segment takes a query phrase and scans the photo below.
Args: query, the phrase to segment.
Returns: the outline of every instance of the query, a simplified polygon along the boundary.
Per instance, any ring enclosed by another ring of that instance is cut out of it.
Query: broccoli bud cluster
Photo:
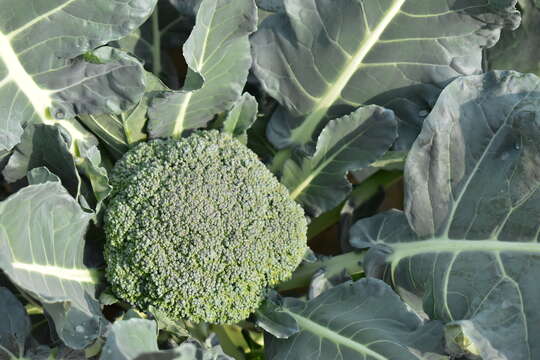
[[[196,132],[183,139],[157,139],[134,146],[115,166],[111,175],[113,194],[105,215],[107,277],[118,297],[144,310],[152,305],[174,318],[181,318],[197,322],[232,323],[245,319],[259,306],[266,288],[287,279],[300,262],[306,250],[306,222],[302,208],[290,198],[287,190],[258,159],[254,153],[229,135],[212,130]]]

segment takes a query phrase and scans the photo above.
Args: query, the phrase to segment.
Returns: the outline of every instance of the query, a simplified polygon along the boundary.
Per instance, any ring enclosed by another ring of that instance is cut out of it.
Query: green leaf
[[[223,131],[231,134],[236,137],[245,137],[247,131],[255,122],[257,118],[258,108],[257,100],[251,95],[245,92],[240,99],[234,104],[232,109],[228,113],[223,124]]]
[[[41,124],[36,124],[27,126],[21,139],[21,143],[17,145],[16,150],[10,158],[2,173],[7,182],[14,182],[26,176],[27,172],[35,168],[41,167],[45,167],[61,179],[62,184],[74,198],[78,197],[80,193],[81,180],[76,167],[75,161],[69,151],[69,140],[66,139],[67,136],[60,127]]]
[[[516,31],[503,31],[500,40],[497,45],[487,51],[487,60],[490,69],[509,70],[514,70],[526,73],[531,72],[540,75],[540,36],[538,32],[540,25],[540,9],[534,0],[519,0],[520,9],[522,14],[522,20],[521,25]]]
[[[194,16],[196,15],[202,1],[203,0],[169,0],[169,1],[181,14]]]
[[[57,333],[67,345],[73,348],[82,348],[90,344],[99,334],[104,323],[98,302],[95,298],[96,286],[99,282],[96,270],[88,268],[84,265],[83,257],[84,243],[83,237],[92,214],[84,212],[70,194],[57,182],[46,182],[25,187],[0,204],[0,268],[7,274],[11,281],[43,303],[44,308],[54,320]]]
[[[16,150],[10,158],[2,173],[8,182],[13,182],[22,178],[31,170],[40,167],[45,167],[61,179],[62,184],[76,200],[82,195],[93,197],[84,200],[89,201],[98,212],[103,200],[109,195],[111,188],[108,182],[108,175],[101,163],[101,155],[97,147],[97,139],[91,137],[85,142],[78,143],[77,151],[79,156],[75,157],[70,153],[69,136],[63,128],[57,125],[53,126],[41,124],[32,124],[25,128],[21,142],[16,146]],[[86,193],[82,187],[86,185],[82,181],[77,169],[81,171],[90,181],[92,189],[90,193]]]
[[[154,321],[142,319],[130,319],[115,322],[109,331],[105,345],[100,356],[100,360],[130,360],[134,359],[139,360],[164,360],[168,359],[173,360],[233,360],[223,353],[218,345],[212,344],[211,347],[204,346],[194,339],[190,338],[174,349],[165,351],[159,351],[157,344],[157,327]]]
[[[175,92],[171,91],[162,93],[154,99],[149,109],[149,132],[152,137],[180,137],[185,130],[203,127],[216,114],[227,110],[239,99],[246,81],[251,62],[250,48],[248,35],[254,31],[257,23],[256,8],[253,0],[238,0],[234,1],[218,0],[204,0],[199,9],[194,29],[183,47],[183,53],[189,68],[183,89]]]
[[[348,171],[364,168],[381,156],[388,150],[395,140],[397,131],[396,121],[393,112],[375,105],[360,108],[349,115],[330,122],[321,133],[317,142],[316,150],[313,156],[301,158],[298,165],[298,160],[290,159],[285,162],[281,182],[290,190],[290,196],[302,205],[310,215],[317,216],[339,204],[350,192],[352,187],[345,177]]]
[[[153,13],[151,17],[140,27],[125,37],[109,44],[127,51],[135,55],[144,62],[145,69],[151,72],[156,76],[162,79],[171,89],[179,89],[180,74],[171,54],[179,45],[185,42],[193,26],[194,18],[194,14],[183,13],[178,10],[172,0],[168,1],[158,1]],[[187,0],[182,0],[183,4]]]
[[[149,311],[157,322],[159,330],[165,330],[174,334],[181,337],[185,337],[190,336],[184,321],[170,318],[165,312],[150,305]]]
[[[268,298],[256,312],[257,325],[276,338],[286,339],[298,333],[300,329],[297,323],[293,317],[284,312],[280,311],[280,307],[276,304],[277,300]]]
[[[332,288],[308,302],[290,298],[286,298],[278,311],[286,314],[298,324],[299,331],[286,339],[278,339],[269,335],[265,336],[265,344],[266,360],[307,359],[320,360],[333,359],[362,360],[366,359],[383,360],[398,359],[402,360],[415,359],[424,359],[429,352],[433,359],[443,359],[447,357],[435,355],[443,352],[443,326],[437,321],[424,323],[414,312],[410,311],[388,285],[381,281],[373,279],[362,279],[356,282],[347,282]]]
[[[9,15],[0,17],[0,108],[4,109],[4,119],[0,128],[0,150],[8,150],[18,143],[24,127],[30,123],[62,124],[68,130],[74,140],[86,137],[86,130],[65,121],[79,113],[110,112],[120,112],[136,102],[142,94],[143,86],[141,68],[139,63],[126,55],[120,55],[108,63],[87,61],[83,55],[95,48],[126,35],[142,23],[151,11],[157,0],[141,0],[135,4],[123,1],[98,0],[90,2],[83,0],[43,0],[38,3],[16,0],[4,0],[1,7],[9,10]],[[119,53],[108,48],[100,48],[92,54],[99,58],[110,56],[110,52]]]
[[[157,343],[157,327],[154,321],[139,319],[131,319],[118,321],[113,324],[108,333],[106,342],[103,348],[100,360],[127,360],[136,359],[140,354],[159,351]]]
[[[118,303],[119,301],[116,296],[112,293],[112,290],[108,289],[106,290],[100,294],[99,299],[100,303],[104,305],[112,305]]]
[[[284,0],[256,0],[257,6],[261,9],[271,12],[281,12],[285,11],[284,4]]]
[[[422,309],[433,319],[445,321],[448,346],[454,356],[477,355],[484,359],[538,359],[540,344],[532,339],[540,330],[540,314],[537,310],[540,291],[537,275],[540,271],[539,253],[540,212],[540,79],[534,75],[511,72],[491,72],[484,75],[460,78],[451,83],[442,93],[408,156],[405,171],[405,214],[395,211],[355,223],[351,243],[358,247],[371,247],[365,258],[364,267],[368,275],[381,277],[390,282],[413,307]]]
[[[166,89],[166,86],[155,76],[148,72],[145,72],[145,93],[138,103],[130,109],[120,114],[96,114],[80,115],[78,119],[104,142],[112,152],[115,157],[119,158],[128,150],[130,146],[147,138],[146,129],[146,124],[148,119],[147,114],[148,108],[151,100],[157,93]]]
[[[164,360],[168,359],[175,360],[233,360],[235,359],[225,354],[219,345],[213,340],[215,339],[212,335],[204,344],[193,338],[189,338],[177,347],[171,350],[163,351],[152,353],[144,354],[136,358],[136,360]]]
[[[30,334],[31,327],[30,320],[23,305],[19,301],[7,288],[0,287],[0,319],[3,319],[0,322],[0,358],[9,358],[13,355],[20,358],[24,355],[26,341]]]
[[[514,29],[519,23],[519,14],[514,10],[515,0],[488,1],[406,0],[284,0],[285,12],[268,17],[252,39],[254,59],[254,72],[265,90],[281,104],[282,108],[274,114],[268,130],[270,140],[278,148],[304,145],[312,141],[330,119],[345,115],[358,106],[373,103],[393,109],[402,121],[400,141],[409,145],[417,134],[423,120],[422,116],[434,102],[443,84],[456,76],[481,72],[482,48],[493,45],[504,23]]]
[[[49,182],[59,182],[61,181],[59,177],[52,173],[45,167],[37,167],[28,172],[27,177],[28,183],[31,185],[44,183]]]

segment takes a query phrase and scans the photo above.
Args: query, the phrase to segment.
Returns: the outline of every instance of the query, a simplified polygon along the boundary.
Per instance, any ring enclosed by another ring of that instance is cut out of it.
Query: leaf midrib
[[[44,265],[16,262],[12,262],[11,264],[14,269],[23,270],[45,276],[50,276],[62,280],[74,281],[81,283],[89,283],[96,284],[98,283],[97,279],[99,274],[95,270],[89,269],[66,268],[49,265]]]
[[[389,360],[388,358],[371,349],[366,346],[355,341],[319,324],[312,320],[301,315],[285,309],[284,311],[295,319],[300,328],[310,332],[319,337],[327,339],[333,343],[345,346],[361,354],[370,356],[377,360]]]
[[[33,107],[37,115],[43,120],[47,120],[47,109],[52,105],[51,91],[46,90],[39,87],[31,76],[26,71],[18,58],[16,53],[13,48],[8,36],[7,36],[0,32],[0,58],[3,62],[7,70],[6,78],[2,80],[4,81],[8,80],[14,82],[17,86],[24,94]]]
[[[315,130],[320,122],[326,115],[331,106],[336,102],[354,74],[357,72],[365,58],[370,52],[373,47],[377,44],[381,36],[392,21],[399,13],[406,0],[394,0],[392,5],[381,19],[373,31],[369,32],[364,42],[358,49],[345,66],[341,74],[337,79],[332,86],[328,88],[313,111],[309,114],[299,127],[295,128],[291,133],[291,143],[298,145],[302,145],[310,140]]]
[[[455,254],[467,252],[514,252],[540,254],[540,244],[536,242],[523,242],[499,241],[495,239],[477,240],[464,240],[444,238],[436,238],[428,240],[420,240],[411,242],[387,244],[393,251],[388,257],[388,261],[394,263],[398,262],[406,258],[429,253],[453,253]]]

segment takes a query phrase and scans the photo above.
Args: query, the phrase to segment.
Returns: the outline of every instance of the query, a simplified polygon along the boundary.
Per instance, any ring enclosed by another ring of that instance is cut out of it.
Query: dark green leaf
[[[522,20],[521,25],[516,31],[503,31],[500,40],[496,46],[487,51],[487,60],[490,69],[509,70],[516,70],[522,72],[531,72],[540,75],[540,35],[538,31],[540,27],[540,8],[536,5],[534,0],[518,0],[522,14]]]
[[[7,288],[0,287],[0,358],[10,357],[6,350],[17,357],[22,357],[24,353],[26,341],[30,334],[31,327],[30,320],[23,305],[19,301]]]
[[[178,68],[173,59],[172,54],[177,51],[178,46],[185,42],[193,26],[194,18],[194,14],[187,12],[181,12],[176,8],[173,0],[163,0],[158,2],[156,7],[151,17],[139,28],[120,40],[110,43],[115,46],[134,54],[143,61],[146,69],[161,79],[172,89],[178,89],[180,86],[181,75]],[[177,3],[182,3],[186,4],[188,0],[182,0]]]
[[[74,198],[78,198],[80,191],[80,177],[77,171],[74,159],[69,150],[69,143],[65,134],[60,127],[41,124],[36,124],[26,127],[20,143],[16,149],[2,173],[5,179],[9,182],[14,182],[26,176],[27,172],[35,168],[41,167],[45,167],[61,179],[62,184]]]
[[[289,190],[292,198],[301,203],[310,215],[317,216],[326,211],[331,209],[341,202],[351,190],[352,186],[346,179],[347,171],[356,170],[366,167],[386,152],[395,141],[397,130],[396,122],[393,112],[377,106],[372,105],[360,108],[351,114],[330,122],[321,133],[317,142],[317,147],[313,156],[301,158],[300,163],[295,159],[290,159],[285,162],[281,181]]]
[[[539,272],[540,194],[540,79],[533,75],[510,72],[491,72],[484,75],[466,77],[453,81],[442,93],[409,154],[405,170],[406,200],[406,213],[395,212],[362,221],[354,226],[351,243],[359,247],[372,246],[365,258],[364,266],[368,275],[381,277],[390,282],[413,307],[422,309],[433,319],[443,320],[446,324],[447,347],[454,356],[479,356],[484,359],[538,359],[540,344],[532,339],[540,330],[540,314],[537,310],[540,288],[537,278]]]
[[[419,131],[423,118],[438,95],[442,84],[459,75],[478,73],[481,69],[482,48],[493,45],[503,25],[515,28],[519,23],[519,15],[514,8],[515,0],[490,1],[486,0],[463,1],[427,0],[284,0],[285,11],[267,18],[252,39],[254,51],[254,71],[265,90],[283,106],[272,118],[269,128],[269,138],[276,147],[301,146],[312,141],[330,119],[345,115],[358,106],[374,103],[394,109],[403,122],[400,141],[409,146]]]
[[[410,311],[388,285],[381,281],[373,279],[363,279],[356,282],[347,282],[330,289],[309,302],[305,302],[288,298],[277,311],[285,313],[296,321],[300,331],[286,339],[277,339],[269,335],[265,337],[266,359],[271,360],[302,359],[323,360],[332,359],[361,360],[425,359],[429,353],[435,358],[443,359],[447,357],[435,355],[443,352],[443,328],[441,323],[437,322],[424,323],[415,313]]]

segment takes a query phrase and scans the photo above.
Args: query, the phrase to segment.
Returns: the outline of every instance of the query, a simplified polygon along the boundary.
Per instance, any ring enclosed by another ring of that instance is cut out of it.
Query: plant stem
[[[402,171],[388,171],[380,170],[360,184],[354,187],[349,197],[358,206],[367,201],[378,192],[380,188],[386,190],[400,179],[402,175]],[[341,211],[345,203],[345,201],[338,205],[338,206],[314,219],[312,221],[309,225],[307,235],[308,241],[339,221]]]
[[[285,162],[291,155],[292,150],[290,149],[292,148],[286,148],[278,151],[277,152],[274,157],[269,167],[271,171],[275,174],[281,173],[282,170]]]
[[[291,279],[282,283],[277,286],[277,291],[284,291],[307,287],[309,284],[313,276],[319,269],[324,268],[328,277],[331,277],[339,274],[344,270],[350,275],[361,273],[364,271],[361,265],[363,257],[363,252],[352,251],[352,252],[347,253],[311,263],[306,263],[300,266],[294,273]]]
[[[10,360],[13,359],[18,359],[18,357],[16,356],[10,351],[5,347],[1,345],[0,346],[0,351],[4,351],[9,357]]]
[[[152,61],[153,61],[152,68],[155,75],[159,77],[161,72],[161,34],[159,30],[159,20],[158,7],[156,6],[154,11],[152,15],[152,35],[153,39],[152,56],[153,56]]]

